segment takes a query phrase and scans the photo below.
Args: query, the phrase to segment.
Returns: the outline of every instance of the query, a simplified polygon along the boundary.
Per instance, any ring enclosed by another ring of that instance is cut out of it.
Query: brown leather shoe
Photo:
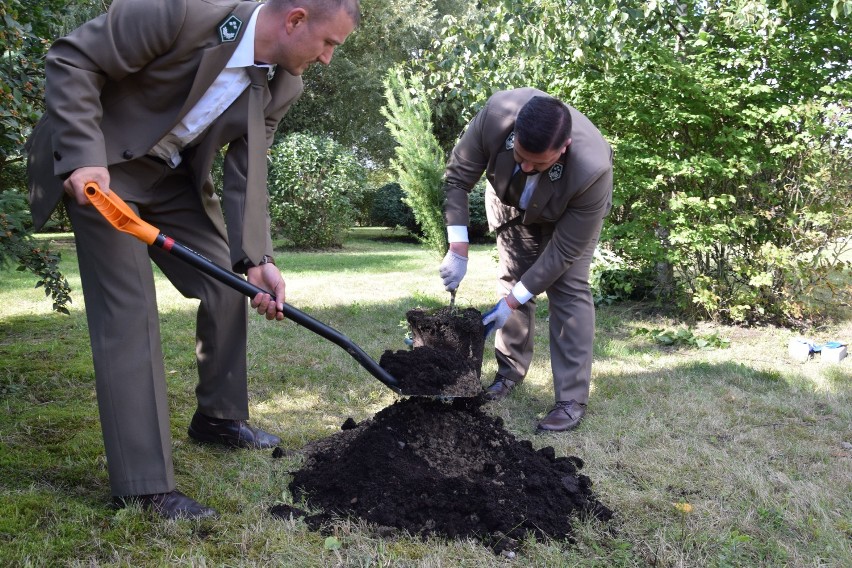
[[[558,401],[555,406],[537,425],[537,430],[544,432],[558,432],[572,430],[578,426],[586,411],[586,405],[579,403],[575,400],[568,401]]]
[[[199,442],[214,443],[232,447],[265,449],[277,446],[280,442],[280,438],[259,429],[249,426],[246,421],[238,420],[218,419],[205,416],[196,411],[188,429],[189,436]]]
[[[485,398],[490,401],[496,402],[504,399],[511,393],[517,382],[506,379],[497,377],[494,381],[485,391]]]
[[[166,493],[118,497],[114,497],[114,502],[119,508],[123,508],[130,504],[138,503],[143,509],[152,511],[161,517],[168,519],[198,519],[218,517],[217,511],[202,504],[176,490]]]

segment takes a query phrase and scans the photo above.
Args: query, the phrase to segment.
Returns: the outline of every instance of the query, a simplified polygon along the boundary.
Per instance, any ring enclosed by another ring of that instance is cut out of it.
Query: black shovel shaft
[[[396,392],[400,393],[398,380],[381,367],[350,339],[336,330],[324,324],[296,308],[284,302],[282,313],[289,319],[346,350],[359,364],[384,384]],[[256,286],[230,271],[225,269],[193,250],[160,233],[152,245],[164,250],[250,298],[254,298],[259,293],[268,294],[274,298],[271,293]]]

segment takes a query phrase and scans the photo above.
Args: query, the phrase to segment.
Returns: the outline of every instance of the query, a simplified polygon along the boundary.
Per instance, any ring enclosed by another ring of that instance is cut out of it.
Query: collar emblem
[[[560,163],[555,163],[550,169],[548,175],[551,182],[555,182],[561,178],[563,173],[563,165]]]
[[[514,144],[515,132],[513,131],[508,137],[505,142],[505,149],[508,150],[513,150],[514,146]]]
[[[235,41],[242,26],[243,22],[234,14],[230,14],[218,27],[218,30],[220,39],[220,43],[231,42]]]

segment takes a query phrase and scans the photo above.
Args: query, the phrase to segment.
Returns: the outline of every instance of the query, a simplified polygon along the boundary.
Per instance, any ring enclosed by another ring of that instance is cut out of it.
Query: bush
[[[53,299],[53,310],[69,315],[68,305],[72,300],[70,294],[71,289],[66,279],[59,269],[60,255],[37,245],[26,227],[30,222],[26,196],[23,192],[12,189],[0,193],[0,268],[17,263],[17,271],[29,271],[38,277],[35,287],[44,287],[45,295]]]
[[[370,223],[378,226],[403,228],[422,239],[424,234],[416,219],[413,211],[407,203],[405,193],[397,182],[392,182],[381,187],[375,192],[370,217]],[[470,193],[470,218],[469,237],[472,242],[483,241],[489,232],[484,199],[485,182],[480,182]]]
[[[371,212],[371,223],[375,225],[394,228],[399,227],[404,228],[417,235],[419,230],[412,208],[404,202],[405,195],[400,185],[396,181],[384,185],[377,190],[374,196]]]
[[[489,232],[488,223],[485,206],[484,191],[485,193],[485,183],[482,179],[470,193],[469,202],[470,223],[469,230],[469,239],[472,241],[482,240]]]
[[[638,268],[631,265],[605,244],[599,244],[595,250],[590,269],[589,283],[595,305],[609,305],[615,302],[634,299],[639,300],[644,299],[650,294],[650,290],[653,285],[653,276]]]
[[[271,148],[268,185],[270,200],[271,229],[273,237],[284,239],[297,248],[326,248],[342,245],[346,230],[354,224],[356,217],[356,209],[365,191],[365,172],[352,153],[329,138],[298,133],[287,136]]]

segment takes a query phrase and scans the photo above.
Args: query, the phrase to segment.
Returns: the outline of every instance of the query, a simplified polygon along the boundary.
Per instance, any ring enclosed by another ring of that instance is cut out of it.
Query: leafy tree
[[[71,302],[69,284],[58,269],[59,255],[36,243],[31,236],[31,221],[26,201],[23,145],[28,134],[42,112],[43,84],[43,58],[49,43],[39,38],[37,34],[48,34],[57,21],[52,10],[56,2],[34,2],[25,6],[16,0],[0,0],[0,43],[5,49],[0,60],[0,96],[2,100],[0,107],[0,267],[17,264],[18,270],[31,272],[38,277],[36,287],[44,287],[45,293],[53,299],[53,310],[68,314],[67,304]]]
[[[850,35],[847,30],[852,2],[839,0],[809,2],[736,0],[714,2],[598,1],[571,4],[555,0],[490,0],[462,18],[448,18],[433,52],[413,66],[425,77],[444,124],[458,116],[457,131],[495,89],[534,85],[576,106],[592,118],[616,149],[616,190],[614,210],[604,231],[604,240],[637,271],[638,281],[656,273],[657,293],[698,314],[730,321],[772,320],[793,323],[824,314],[826,305],[848,298],[849,289],[836,285],[838,273],[850,268],[838,260],[840,237],[851,234],[849,209]],[[448,131],[440,134],[444,145],[452,142]]]
[[[384,166],[393,156],[394,142],[386,128],[380,110],[384,103],[384,79],[389,70],[398,65],[422,54],[435,38],[437,23],[443,14],[461,12],[467,8],[467,3],[460,0],[362,0],[362,21],[360,26],[335,53],[331,66],[313,65],[303,76],[305,83],[304,94],[283,120],[281,133],[299,131],[330,136],[340,143],[356,150],[361,158],[376,166]]]
[[[0,175],[8,175],[7,170],[23,162],[22,148],[29,131],[41,115],[43,107],[43,59],[49,43],[39,38],[33,31],[33,18],[35,14],[26,10],[18,0],[0,0],[0,45],[4,46],[0,68],[0,93],[3,103],[0,109]],[[34,22],[43,34],[54,21],[51,12],[42,9],[36,11],[44,20]]]

